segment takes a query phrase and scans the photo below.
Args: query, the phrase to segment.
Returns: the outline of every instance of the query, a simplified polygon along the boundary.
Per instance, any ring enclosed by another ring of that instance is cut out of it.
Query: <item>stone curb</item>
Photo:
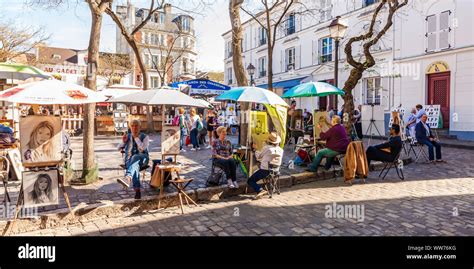
[[[157,196],[145,197],[141,200],[127,199],[112,201],[101,201],[98,203],[88,205],[83,203],[75,207],[72,212],[65,208],[55,210],[46,212],[38,218],[34,219],[17,219],[14,234],[34,231],[38,230],[65,226],[73,224],[89,222],[94,220],[111,218],[126,215],[138,214],[147,210],[157,210],[159,201]],[[247,186],[246,182],[241,182],[239,188],[235,189],[230,189],[225,185],[218,186],[186,191],[186,194],[199,204],[199,202],[212,202],[243,194],[249,194],[254,193],[253,189]],[[340,170],[331,170],[316,174],[310,172],[306,172],[295,174],[290,176],[286,175],[280,176],[279,182],[281,188],[288,188],[294,185],[304,184],[312,182],[330,179],[338,179],[334,172]],[[171,207],[179,206],[179,200],[178,193],[166,193],[161,203],[161,210],[166,206]],[[0,221],[0,229],[3,234],[8,223],[7,221]],[[404,164],[408,164],[412,162],[412,158],[404,159]],[[375,168],[382,168],[383,164],[375,164]],[[186,206],[184,199],[182,203]]]

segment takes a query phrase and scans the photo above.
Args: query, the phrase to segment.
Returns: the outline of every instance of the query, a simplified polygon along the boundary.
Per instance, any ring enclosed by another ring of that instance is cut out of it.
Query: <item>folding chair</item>
[[[425,162],[429,162],[429,158],[427,154],[424,149],[424,145],[418,142],[415,142],[414,149],[415,158],[414,162],[416,163],[420,157],[422,155],[425,161]],[[417,148],[418,152],[417,154],[416,150]]]
[[[409,157],[411,152],[413,152],[416,158],[417,155],[415,149],[417,142],[415,138],[410,136],[409,135],[403,144],[403,148],[405,153],[407,157]],[[408,151],[406,148],[408,144]]]
[[[280,195],[279,177],[280,175],[280,166],[277,166],[270,164],[269,165],[270,174],[265,178],[263,180],[264,185],[269,195],[269,198],[272,198],[273,193],[275,192]]]
[[[344,165],[343,167],[344,162],[343,160],[345,157],[345,153],[343,153],[336,155],[334,158],[334,162],[336,162],[338,163],[340,168],[341,168],[340,173],[341,173],[340,175],[342,176],[344,172]],[[336,175],[337,173],[335,166],[333,170]],[[334,180],[338,179],[337,178],[336,176]],[[335,163],[331,164],[332,165]]]
[[[146,164],[145,166],[140,167],[139,173],[140,171],[142,174],[140,178],[140,179],[142,186],[145,180],[146,172],[146,171],[149,167],[150,169],[150,165]],[[119,166],[123,169],[125,170],[127,169],[125,164],[120,164]],[[125,153],[123,149],[120,151],[122,155],[122,160]]]
[[[382,179],[385,179],[386,176],[392,167],[394,167],[397,173],[397,176],[402,180],[404,180],[403,169],[403,162],[404,161],[400,160],[401,150],[393,161],[389,162],[383,162],[384,166],[382,170],[379,175],[379,179],[384,171],[385,171],[385,173]]]
[[[213,159],[212,162],[211,171],[211,175],[213,175],[217,174],[219,178],[218,183],[217,181],[217,186],[220,185],[222,180],[223,180],[225,173],[224,168],[221,166]],[[207,186],[212,186],[216,184],[212,183],[208,180],[206,183]],[[209,178],[211,178],[210,176]]]

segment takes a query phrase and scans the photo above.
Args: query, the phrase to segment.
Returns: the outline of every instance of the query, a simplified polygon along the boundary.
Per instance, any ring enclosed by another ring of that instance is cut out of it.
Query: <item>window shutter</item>
[[[439,19],[439,49],[443,49],[450,48],[449,39],[449,34],[450,30],[449,23],[449,15],[450,11],[445,11],[440,14]]]
[[[300,54],[301,50],[301,45],[295,48],[295,69],[300,69],[301,67],[301,57],[300,59],[301,53]]]
[[[286,71],[285,66],[286,59],[285,55],[285,51],[283,50],[281,50],[281,56],[280,60],[281,66],[281,72],[285,72]]]
[[[382,77],[380,78],[381,82],[381,87],[379,91],[380,96],[381,100],[380,100],[382,108],[383,106],[385,110],[389,110],[389,81],[388,77]]]
[[[258,47],[258,26],[255,30],[254,39],[254,47],[253,45],[254,49],[256,47]]]
[[[427,39],[427,51],[432,51],[436,50],[437,44],[437,26],[436,15],[432,15],[427,17],[427,31],[426,35]]]
[[[313,40],[312,43],[312,63],[313,65],[317,63],[317,53],[316,48],[317,50],[317,45],[316,40]]]

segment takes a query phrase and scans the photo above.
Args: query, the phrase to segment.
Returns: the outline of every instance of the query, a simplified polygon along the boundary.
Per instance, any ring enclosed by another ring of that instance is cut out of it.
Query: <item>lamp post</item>
[[[335,42],[335,55],[334,59],[335,59],[334,81],[334,86],[338,88],[338,68],[339,46],[340,38],[341,40],[344,36],[348,27],[346,23],[342,22],[341,17],[342,16],[337,16],[331,23],[329,26],[330,36]],[[338,96],[336,96],[335,103],[335,109],[338,110]]]
[[[247,71],[250,76],[250,86],[254,86],[254,82],[253,77],[255,73],[255,69],[257,69],[250,63],[247,67]]]

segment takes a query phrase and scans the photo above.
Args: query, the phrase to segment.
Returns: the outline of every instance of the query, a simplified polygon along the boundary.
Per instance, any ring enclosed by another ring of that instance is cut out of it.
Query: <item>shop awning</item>
[[[303,80],[308,77],[302,77],[300,78],[294,79],[276,82],[273,83],[273,88],[283,88],[284,90],[285,91],[295,86],[300,84],[302,80]],[[261,85],[257,85],[257,87],[268,89],[268,84],[263,84]]]
[[[193,80],[184,81],[180,82],[176,82],[169,85],[174,88],[179,88],[185,86],[189,86],[190,88],[189,94],[197,94],[214,95],[218,95],[223,93],[226,91],[230,90],[230,86],[224,85],[214,81],[203,79],[195,79]]]

